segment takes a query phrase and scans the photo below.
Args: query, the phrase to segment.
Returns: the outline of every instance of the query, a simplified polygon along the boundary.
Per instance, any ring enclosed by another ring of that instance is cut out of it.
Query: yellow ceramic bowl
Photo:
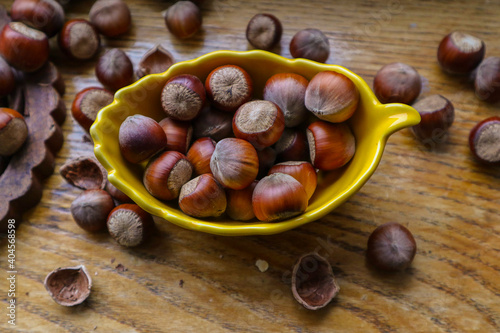
[[[285,231],[316,220],[326,215],[344,202],[359,190],[374,172],[382,156],[386,141],[391,134],[403,128],[419,123],[420,117],[417,111],[407,105],[399,104],[380,104],[369,87],[359,76],[340,66],[322,64],[302,59],[289,59],[264,51],[237,52],[233,51],[218,51],[207,54],[196,59],[175,64],[164,73],[146,76],[137,82],[118,91],[112,104],[102,109],[90,131],[95,144],[94,151],[96,156],[108,172],[109,181],[126,194],[140,206],[150,213],[185,228],[214,234],[229,235],[273,234]],[[208,74],[215,68],[226,64],[238,65],[249,72],[254,82],[255,97],[259,99],[266,80],[272,75],[282,72],[293,72],[310,79],[317,73],[323,71],[336,71],[349,77],[359,89],[361,98],[359,107],[349,122],[356,139],[356,152],[352,160],[344,167],[338,170],[319,174],[318,187],[307,208],[303,214],[287,220],[269,223],[251,222],[241,222],[223,219],[202,220],[185,215],[178,207],[176,203],[166,203],[154,198],[145,188],[142,183],[142,173],[145,165],[133,165],[125,161],[121,156],[118,143],[118,134],[121,123],[130,115],[140,114],[154,118],[158,121],[165,117],[160,104],[160,97],[163,86],[168,79],[179,74],[192,74],[197,76],[204,82]]]

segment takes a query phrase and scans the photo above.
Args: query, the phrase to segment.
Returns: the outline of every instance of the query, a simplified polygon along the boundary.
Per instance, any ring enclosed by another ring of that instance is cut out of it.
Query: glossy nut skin
[[[114,91],[131,84],[134,82],[134,72],[132,62],[125,52],[116,48],[114,48],[107,51],[101,56],[99,58],[96,64],[95,71],[96,76],[101,83],[109,90]]]
[[[166,151],[153,158],[148,164],[144,172],[143,181],[145,187],[150,194],[159,199],[167,201],[172,200],[178,197],[181,187],[191,178],[192,172],[192,167],[185,155],[175,151]]]
[[[221,215],[225,212],[227,205],[227,201],[225,193],[223,189],[213,176],[212,174],[206,173],[195,178],[183,185],[179,197],[179,206],[184,213],[188,215],[201,218],[208,217],[217,217]]]
[[[215,149],[216,143],[214,140],[208,137],[204,137],[199,139],[195,141],[189,149],[187,154],[187,158],[192,165],[195,174],[200,175],[206,173],[211,173],[210,164],[211,157]]]
[[[209,99],[214,107],[224,111],[233,112],[245,103],[251,100],[253,91],[253,82],[249,74],[241,67],[233,65],[226,65],[215,68],[207,77],[205,83],[205,87],[208,99]]]
[[[115,37],[124,34],[130,29],[131,23],[131,15],[130,10],[125,1],[119,0],[98,0],[92,6],[89,13],[89,20],[97,29],[101,34],[107,37]]]
[[[307,131],[311,161],[315,168],[322,170],[331,170],[339,168],[349,162],[354,155],[355,151],[355,139],[348,125],[344,123],[333,124],[321,121],[317,121],[309,125]]]
[[[154,227],[154,222],[152,216],[137,205],[126,203],[115,207],[109,214],[107,220],[107,229],[113,239],[120,245],[126,247],[134,247],[143,243],[151,233]]]
[[[113,94],[108,90],[98,87],[90,87],[84,89],[77,93],[73,101],[71,110],[73,118],[88,132],[91,126],[96,119],[98,111],[102,108],[110,104],[113,100]]]
[[[305,29],[296,33],[292,39],[290,43],[290,51],[291,55],[295,58],[304,58],[323,63],[328,59],[330,51],[329,50],[329,43],[328,39],[320,30],[316,29]]]
[[[416,253],[416,242],[411,232],[405,227],[397,223],[386,223],[378,227],[373,231],[368,240],[366,256],[368,263],[379,269],[387,271],[398,271],[403,270],[410,266]]]
[[[13,109],[7,108],[0,108],[0,156],[10,156],[14,154],[22,147],[28,136],[28,129],[23,116]]]
[[[469,147],[476,160],[483,164],[493,166],[500,165],[500,117],[494,116],[485,119],[476,124],[471,130],[469,136]]]
[[[192,126],[190,122],[179,121],[167,117],[161,120],[159,124],[163,129],[166,135],[167,139],[167,143],[166,150],[172,150],[177,151],[185,155],[191,142],[192,134]]]
[[[500,101],[500,57],[488,57],[480,64],[477,70],[475,80],[475,93],[478,98],[489,103],[496,103]]]
[[[202,82],[196,76],[188,74],[182,74],[174,77],[167,81],[162,91],[161,98],[161,104],[164,111],[168,117],[178,120],[185,121],[193,120],[201,111],[205,105],[206,97],[205,89]]]
[[[349,78],[342,74],[332,71],[324,71],[315,75],[308,84],[305,95],[305,104],[306,108],[319,118],[326,121],[337,123],[342,122],[350,118],[356,110],[360,99],[359,92],[356,86]]]
[[[268,174],[278,173],[282,173],[290,175],[298,181],[303,185],[307,195],[308,201],[312,196],[316,188],[317,184],[317,175],[315,170],[311,163],[304,161],[293,161],[289,162],[279,163],[275,165],[270,169]]]
[[[19,70],[27,72],[33,72],[40,68],[47,62],[49,55],[49,44],[47,36],[41,32],[31,28],[20,22],[12,22],[5,25],[0,34],[0,53],[11,66]]]
[[[119,131],[119,145],[122,156],[128,161],[132,163],[139,163],[144,161],[151,157],[158,152],[162,150],[166,147],[167,141],[165,133],[160,125],[156,121],[151,118],[140,115],[136,115],[130,116],[121,124]]]
[[[212,173],[217,181],[226,188],[237,189],[242,189],[250,185],[256,178],[258,173],[259,165],[257,153],[254,147],[248,142],[244,140],[235,138],[227,138],[218,142],[211,158],[210,167]]]
[[[274,146],[275,150],[277,154],[277,161],[281,162],[292,161],[304,161],[309,159],[309,149],[305,132],[301,130],[285,128],[284,132],[280,138]]]
[[[55,0],[17,0],[13,2],[11,9],[11,18],[15,21],[21,21],[46,34],[49,38],[55,36],[61,29],[65,21],[65,15],[63,7]]]
[[[73,19],[66,22],[60,32],[58,38],[58,44],[62,52],[69,58],[75,60],[89,60],[96,56],[99,50],[101,42],[100,40],[100,36],[96,28],[88,21],[84,19]]]
[[[227,205],[226,212],[229,217],[234,220],[241,221],[248,221],[256,217],[253,211],[252,198],[253,192],[258,182],[257,179],[244,189],[238,190],[227,189],[226,191]]]
[[[422,83],[421,77],[415,68],[403,63],[397,62],[385,65],[378,71],[374,79],[373,87],[375,94],[381,103],[397,103],[410,104],[420,95]]]
[[[421,117],[421,122],[418,124],[410,128],[412,132],[418,139],[423,140],[431,139],[431,140],[436,141],[441,140],[444,135],[452,125],[455,117],[454,108],[453,104],[446,98],[440,95],[431,95],[417,101],[413,106],[419,113]]]
[[[183,39],[191,37],[201,28],[202,22],[202,17],[201,12],[197,6],[190,1],[179,1],[168,8],[164,15],[165,23],[169,31],[178,38]]]
[[[98,232],[106,228],[106,221],[109,214],[115,206],[112,197],[105,191],[101,189],[91,189],[83,192],[75,199],[71,205],[71,213],[75,221],[79,227],[89,232]]]
[[[301,214],[306,210],[308,202],[306,191],[302,185],[296,179],[289,175],[281,173],[274,173],[265,177],[259,181],[254,190],[252,197],[252,204],[254,213],[258,220],[267,222],[285,219]]]
[[[438,47],[437,58],[440,65],[446,72],[453,74],[466,74],[471,72],[480,64],[484,57],[485,53],[485,44],[483,41],[476,37],[466,33],[458,31],[454,31],[443,38]]]

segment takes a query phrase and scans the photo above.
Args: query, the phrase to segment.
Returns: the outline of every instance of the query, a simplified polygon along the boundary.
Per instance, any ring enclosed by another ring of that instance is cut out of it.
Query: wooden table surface
[[[381,164],[366,185],[346,203],[326,217],[297,229],[273,236],[223,237],[189,231],[157,219],[158,232],[147,244],[135,249],[122,249],[106,234],[90,235],[74,224],[68,207],[81,191],[66,183],[58,174],[59,167],[68,159],[92,153],[92,145],[83,139],[84,131],[69,116],[64,126],[65,143],[57,158],[56,173],[45,181],[42,202],[25,214],[25,221],[17,227],[16,256],[17,331],[25,332],[419,332],[500,332],[500,169],[480,166],[471,157],[467,143],[469,131],[481,119],[500,114],[500,107],[486,104],[476,99],[469,78],[448,76],[441,71],[436,60],[437,45],[443,36],[455,29],[465,30],[483,39],[486,44],[486,56],[500,56],[500,5],[498,1],[357,1],[275,1],[207,0],[202,7],[204,28],[191,40],[177,40],[166,30],[161,13],[171,2],[129,0],[133,18],[133,30],[118,39],[103,39],[104,48],[121,47],[136,65],[143,53],[158,42],[169,49],[178,61],[190,59],[214,50],[246,50],[250,48],[245,37],[246,23],[258,12],[271,12],[281,19],[284,28],[279,53],[290,58],[288,45],[295,32],[308,27],[322,29],[330,40],[331,53],[327,62],[342,65],[360,74],[370,85],[377,70],[386,63],[401,61],[416,67],[425,80],[424,95],[436,93],[446,96],[455,106],[456,118],[447,141],[441,143],[424,145],[414,139],[407,129],[390,136]],[[290,289],[290,271],[296,259],[302,254],[314,250],[327,257],[331,263],[341,289],[336,301],[319,311],[304,310],[293,298]],[[391,221],[408,226],[416,238],[418,250],[411,269],[397,274],[380,274],[365,266],[366,239],[376,226]],[[58,306],[42,286],[45,276],[56,267],[85,264],[93,279],[92,294],[84,304],[71,308]],[[65,100],[68,110],[77,91],[98,83],[94,75],[94,61],[72,64],[55,50],[51,57],[60,67],[67,85]],[[0,331],[14,328],[7,324],[7,249],[4,241],[0,249],[1,281]],[[86,17],[93,1],[73,1],[66,6],[67,18]],[[262,273],[255,265],[257,259],[268,261],[269,269]],[[12,1],[0,0],[9,9]]]

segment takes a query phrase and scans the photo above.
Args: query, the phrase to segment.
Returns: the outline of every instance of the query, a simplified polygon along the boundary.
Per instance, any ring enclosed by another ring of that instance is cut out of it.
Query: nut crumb
[[[128,271],[128,269],[120,263],[114,268],[119,272],[123,272]]]
[[[184,282],[182,279],[179,281],[179,285],[182,289],[183,288]]]
[[[260,272],[264,272],[268,270],[269,266],[268,262],[264,260],[258,259],[255,264],[260,271]]]
[[[225,258],[223,257],[225,256],[221,254],[219,257],[221,259]]]
[[[115,262],[115,258],[112,258],[111,260],[111,264],[113,264]]]

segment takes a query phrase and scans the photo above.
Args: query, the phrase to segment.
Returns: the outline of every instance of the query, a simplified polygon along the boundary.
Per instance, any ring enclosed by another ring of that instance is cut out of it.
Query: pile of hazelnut
[[[256,218],[261,221],[273,221],[285,219],[303,213],[317,185],[317,170],[332,170],[344,166],[355,154],[355,138],[346,122],[356,110],[359,102],[359,93],[354,83],[344,75],[333,71],[319,72],[310,81],[296,73],[281,73],[270,76],[262,92],[263,100],[253,100],[253,81],[245,69],[234,65],[225,65],[213,69],[203,84],[197,76],[186,74],[176,76],[167,81],[162,90],[161,103],[166,118],[159,122],[141,115],[130,116],[121,124],[119,132],[119,145],[123,157],[130,163],[148,162],[143,175],[144,186],[151,195],[163,201],[177,200],[180,208],[186,214],[201,218],[221,216],[225,211],[231,219],[245,221]],[[190,145],[193,134],[197,140]]]

